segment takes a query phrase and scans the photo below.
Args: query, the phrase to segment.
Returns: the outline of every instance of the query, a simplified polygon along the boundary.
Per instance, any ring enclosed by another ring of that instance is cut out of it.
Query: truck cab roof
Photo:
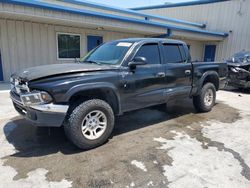
[[[157,42],[170,43],[181,44],[185,44],[185,42],[178,40],[171,39],[159,38],[125,38],[127,39],[122,39],[111,41],[114,42],[128,42],[133,43],[148,42]]]

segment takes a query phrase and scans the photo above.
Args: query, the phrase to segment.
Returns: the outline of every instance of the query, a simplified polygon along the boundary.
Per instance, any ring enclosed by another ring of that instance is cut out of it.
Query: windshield
[[[128,42],[108,42],[110,43],[106,43],[98,47],[92,51],[83,58],[83,62],[87,62],[101,64],[110,64],[112,65],[120,63],[129,49],[132,45],[132,43]]]

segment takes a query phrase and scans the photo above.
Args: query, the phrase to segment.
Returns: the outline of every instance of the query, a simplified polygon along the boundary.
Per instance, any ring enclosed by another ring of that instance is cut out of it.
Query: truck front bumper
[[[42,104],[30,106],[24,106],[19,97],[15,93],[11,91],[10,94],[13,104],[17,112],[25,118],[33,123],[38,126],[49,127],[59,127],[62,125],[68,110],[69,105],[60,105],[49,103],[51,104]]]

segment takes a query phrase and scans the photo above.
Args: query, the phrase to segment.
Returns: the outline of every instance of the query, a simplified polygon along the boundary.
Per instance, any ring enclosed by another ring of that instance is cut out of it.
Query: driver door
[[[161,63],[161,59],[159,47],[158,43],[146,43],[141,46],[138,50],[134,57],[143,57],[147,60],[145,65],[137,65],[132,71],[130,67],[122,79],[122,92],[123,98],[122,96],[123,111],[127,111],[141,108],[161,103],[164,99],[163,95],[164,91],[164,83],[165,71]]]

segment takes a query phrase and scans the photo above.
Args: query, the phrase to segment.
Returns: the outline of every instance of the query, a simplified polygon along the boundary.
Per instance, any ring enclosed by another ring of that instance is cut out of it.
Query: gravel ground
[[[218,91],[217,96],[217,104],[210,113],[196,114],[189,99],[170,102],[167,110],[151,109],[145,109],[128,113],[116,119],[116,127],[112,139],[101,147],[88,151],[80,151],[68,142],[61,128],[37,128],[16,114],[8,97],[8,92],[0,91],[0,187],[76,187],[187,187],[250,187],[250,94],[236,91]]]

